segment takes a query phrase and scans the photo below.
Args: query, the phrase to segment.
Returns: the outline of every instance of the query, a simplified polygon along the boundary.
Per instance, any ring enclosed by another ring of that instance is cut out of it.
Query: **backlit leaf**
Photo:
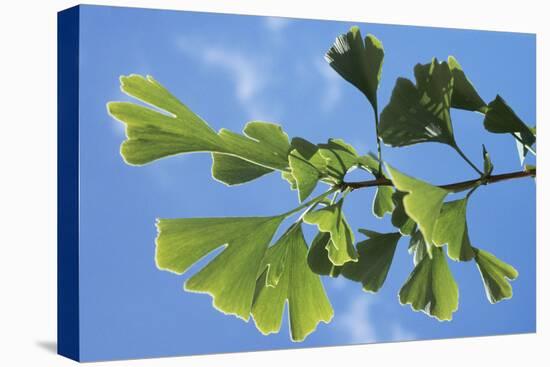
[[[315,145],[303,139],[297,138],[292,140],[292,147],[294,148],[290,153],[288,158],[291,172],[296,182],[300,201],[304,200],[312,193],[320,179],[326,175],[327,169],[327,160],[321,154],[319,148]]]
[[[451,320],[453,312],[458,309],[458,287],[453,277],[442,249],[438,247],[434,247],[432,253],[432,259],[428,256],[424,256],[421,261],[417,264],[399,293],[399,299],[401,304],[410,304],[414,311],[421,311],[440,320]]]
[[[450,115],[450,107],[453,84],[451,72],[446,62],[439,63],[436,58],[429,64],[418,64],[415,68],[416,86],[408,79],[398,78],[389,103],[382,112],[380,118],[380,134],[385,144],[393,146],[405,146],[422,142],[438,142],[456,146],[454,138]]]
[[[475,249],[475,259],[479,270],[483,280],[487,297],[491,303],[496,303],[502,300],[512,298],[512,288],[508,280],[513,280],[518,277],[518,273],[515,268],[499,259],[492,254],[483,250]]]
[[[328,172],[336,176],[337,178],[342,179],[349,170],[359,164],[359,156],[354,148],[340,139],[329,139],[328,143],[318,145],[320,154],[327,160],[327,166]]]
[[[376,190],[375,196],[373,202],[373,213],[376,217],[381,218],[383,217],[385,213],[391,213],[394,208],[394,204],[392,198],[394,191],[391,186],[378,186]]]
[[[291,337],[292,341],[302,341],[315,330],[319,322],[329,323],[333,316],[333,310],[319,277],[310,270],[306,261],[307,247],[300,225],[295,225],[280,238],[277,243],[268,249],[262,264],[264,271],[259,278],[252,308],[252,315],[258,329],[264,334],[274,333],[280,330],[285,303],[288,302],[288,311]],[[275,271],[277,282],[270,280],[270,276]]]
[[[321,275],[327,275],[333,277],[337,277],[341,271],[342,266],[336,266],[329,260],[327,248],[333,246],[331,243],[330,233],[326,232],[318,232],[318,233],[313,240],[308,252],[307,261],[310,268],[314,273]]]
[[[438,246],[442,246],[447,244],[447,253],[449,258],[458,261],[466,261],[471,260],[474,256],[474,252],[469,239],[466,217],[466,213],[468,197],[462,199],[444,203],[442,207],[433,232],[433,243]]]
[[[486,104],[482,98],[480,97],[472,83],[466,76],[461,66],[453,56],[448,56],[448,62],[453,78],[453,89],[451,101],[451,107],[454,108],[472,111],[478,111],[484,113],[486,108]]]
[[[161,219],[157,221],[158,234],[156,242],[156,262],[159,269],[182,274],[193,264],[217,248],[226,245],[223,251],[201,270],[186,281],[185,289],[189,291],[210,294],[213,298],[213,305],[219,310],[227,314],[233,314],[245,320],[249,319],[257,276],[266,250],[274,234],[284,217],[275,217],[239,217],[217,218]]]
[[[357,261],[357,254],[354,245],[354,236],[352,231],[348,224],[342,211],[343,200],[341,199],[336,203],[312,212],[307,213],[303,218],[306,223],[317,225],[319,231],[329,233],[331,238],[327,250],[330,261],[335,265],[342,265],[350,261]]]
[[[428,256],[428,247],[433,245],[426,243],[422,234],[419,230],[416,230],[411,236],[408,249],[409,254],[413,255],[413,262],[415,266],[426,256]],[[431,249],[429,251],[431,254]]]
[[[403,235],[411,235],[416,227],[416,223],[409,217],[405,211],[403,203],[403,199],[406,193],[401,191],[395,190],[392,196],[392,199],[394,206],[391,219],[392,225],[399,229],[399,232]]]
[[[259,165],[253,163],[234,156],[224,154],[214,153],[212,155],[212,176],[217,180],[228,185],[236,185],[248,182],[274,171],[272,169]]]
[[[350,262],[345,264],[342,270],[342,275],[349,279],[361,282],[365,291],[376,292],[381,288],[384,283],[388,273],[398,242],[401,237],[400,233],[378,233],[370,231],[358,230],[370,238],[357,244],[358,258],[358,262]]]
[[[363,41],[359,28],[355,26],[350,28],[350,31],[337,37],[334,44],[325,55],[325,58],[332,68],[346,80],[360,90],[368,99],[375,110],[377,110],[377,90],[381,75],[384,52],[382,43],[373,35],[368,34]]]
[[[402,173],[388,165],[386,166],[392,178],[393,183],[398,190],[407,193],[403,198],[403,203],[406,214],[417,224],[427,243],[432,243],[435,225],[443,204],[445,198],[449,192],[446,190],[430,184],[424,181],[409,176]]]

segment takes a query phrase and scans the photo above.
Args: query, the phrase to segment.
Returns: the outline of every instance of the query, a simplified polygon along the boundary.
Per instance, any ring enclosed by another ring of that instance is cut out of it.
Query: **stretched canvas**
[[[345,345],[535,332],[535,188],[536,184],[535,71],[535,34],[526,34],[335,21],[81,5],[59,13],[58,179],[59,183],[58,353],[78,361],[89,361]]]

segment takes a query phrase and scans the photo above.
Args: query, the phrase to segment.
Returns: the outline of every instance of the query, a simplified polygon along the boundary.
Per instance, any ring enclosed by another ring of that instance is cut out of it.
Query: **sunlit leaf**
[[[345,264],[342,270],[342,275],[349,279],[361,282],[365,291],[376,292],[381,288],[384,283],[394,256],[398,241],[402,236],[398,233],[378,233],[371,231],[360,230],[358,230],[370,238],[357,244],[358,258],[358,262],[350,262]]]
[[[453,312],[458,309],[458,287],[453,277],[442,249],[435,246],[432,251],[432,259],[428,256],[424,256],[421,261],[417,264],[399,293],[399,299],[401,304],[410,304],[414,311],[421,311],[440,320],[451,320]]]
[[[189,291],[210,294],[213,298],[213,305],[219,310],[227,314],[233,314],[248,321],[251,309],[257,277],[264,254],[274,234],[284,217],[276,216],[274,217],[238,217],[216,218],[166,219],[159,219],[157,223],[158,232],[156,252],[156,262],[159,269],[182,274],[193,264],[217,248],[226,245],[223,251],[201,270],[185,282],[185,289]]]
[[[396,190],[392,195],[392,199],[394,206],[391,219],[392,225],[399,229],[399,232],[403,235],[411,235],[416,227],[416,223],[408,216],[405,210],[403,203],[403,199],[406,193],[401,191]]]
[[[329,139],[328,143],[318,145],[320,154],[327,160],[327,167],[328,171],[337,177],[342,179],[349,170],[359,164],[358,162],[359,156],[354,148],[340,139]]]
[[[373,202],[373,213],[376,217],[381,218],[387,213],[391,213],[394,208],[394,204],[392,198],[394,191],[391,186],[378,186],[376,189],[375,196]]]
[[[334,44],[325,55],[325,58],[332,68],[346,80],[360,90],[368,99],[375,110],[377,110],[377,90],[381,75],[384,52],[382,43],[373,35],[368,34],[363,41],[359,28],[355,26],[350,28],[350,31],[337,37]]]
[[[342,266],[336,266],[330,261],[327,248],[333,246],[331,243],[330,233],[326,232],[318,232],[318,233],[313,240],[308,252],[307,261],[310,268],[314,273],[321,275],[327,275],[333,277],[337,277],[341,271]]]
[[[222,128],[217,134],[209,125],[176,98],[164,87],[150,76],[131,75],[120,78],[122,92],[149,105],[148,107],[131,102],[110,102],[107,107],[112,116],[126,125],[127,140],[121,145],[121,154],[128,164],[142,165],[164,157],[182,153],[197,152],[207,152],[228,154],[270,169],[285,170],[289,167],[287,158],[290,147],[288,137],[277,124],[256,121],[248,123],[243,130],[246,135],[238,134]],[[235,160],[231,160],[233,167],[245,168],[250,178],[250,165],[235,165]],[[233,173],[229,178],[234,183],[237,173]]]
[[[482,98],[480,97],[472,83],[466,76],[461,66],[453,56],[448,56],[448,62],[453,78],[453,89],[451,101],[451,107],[454,108],[472,111],[478,111],[484,113],[486,108],[486,104]]]
[[[413,262],[415,266],[426,256],[428,256],[429,251],[431,254],[431,249],[428,251],[428,247],[433,245],[426,243],[422,234],[419,230],[416,230],[411,236],[408,249],[409,254],[413,255]]]
[[[217,180],[228,185],[236,185],[248,182],[274,171],[272,169],[259,165],[253,163],[234,156],[224,154],[214,153],[212,155],[212,176]]]
[[[444,203],[442,207],[433,232],[433,243],[438,246],[442,246],[447,244],[447,253],[449,258],[458,261],[466,261],[471,260],[474,256],[474,252],[469,239],[466,217],[466,213],[468,197],[461,199]]]
[[[393,183],[398,190],[407,193],[403,199],[403,203],[406,214],[417,224],[427,243],[432,243],[432,238],[436,222],[440,212],[445,198],[449,192],[446,190],[430,184],[424,181],[409,176],[402,173],[388,165],[386,166],[392,178]]]
[[[303,218],[306,223],[317,225],[319,231],[329,233],[331,240],[327,248],[329,260],[335,265],[342,265],[350,261],[357,261],[357,254],[354,245],[354,235],[346,220],[342,210],[343,201],[341,198],[337,203],[312,212],[307,213]]]
[[[483,280],[484,285],[487,297],[491,303],[496,303],[502,300],[512,298],[512,288],[508,280],[513,280],[518,277],[518,273],[515,268],[499,259],[490,253],[476,248],[475,251],[475,260]]]
[[[408,79],[398,78],[389,103],[382,112],[380,118],[380,135],[384,142],[392,146],[405,146],[422,142],[438,142],[447,144],[456,147],[450,115],[450,106],[453,86],[451,72],[446,62],[439,63],[436,58],[429,64],[418,64],[415,68],[416,86]]]
[[[327,160],[322,156],[318,147],[314,144],[300,138],[296,138],[292,140],[292,147],[294,148],[289,155],[289,163],[292,174],[296,182],[300,201],[304,200],[312,193],[320,179],[326,175],[327,169]]]
[[[274,333],[280,330],[285,303],[288,302],[288,311],[291,337],[292,341],[302,341],[315,330],[319,322],[329,323],[333,316],[333,310],[319,277],[310,270],[306,261],[307,247],[300,225],[294,225],[271,247],[267,251],[261,266],[265,270],[258,279],[256,292],[252,309],[252,315],[258,329],[264,334]],[[276,281],[269,278],[276,277]]]
[[[366,154],[368,155],[364,155],[357,158],[357,162],[359,166],[360,166],[372,174],[377,177],[379,176],[378,172],[380,168],[379,160],[372,155],[370,154]]]

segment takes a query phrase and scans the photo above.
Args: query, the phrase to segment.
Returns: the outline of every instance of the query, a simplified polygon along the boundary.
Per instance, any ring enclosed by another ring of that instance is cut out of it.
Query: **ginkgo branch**
[[[525,170],[495,175],[490,175],[484,178],[475,179],[437,186],[439,187],[454,192],[461,192],[472,188],[478,185],[482,185],[495,183],[507,180],[516,179],[526,177],[536,177],[536,169],[529,169]],[[363,188],[383,186],[395,186],[391,179],[385,177],[381,177],[374,180],[351,182],[342,182],[339,188],[343,191],[347,188],[353,190]]]

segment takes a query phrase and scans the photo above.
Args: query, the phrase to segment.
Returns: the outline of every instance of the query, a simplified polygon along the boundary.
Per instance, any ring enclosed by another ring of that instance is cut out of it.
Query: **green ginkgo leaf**
[[[333,246],[331,243],[330,233],[326,232],[319,232],[314,238],[308,252],[307,261],[310,268],[314,273],[321,275],[327,275],[332,277],[336,277],[340,274],[342,267],[340,266],[335,266],[328,257],[328,252],[327,248]]]
[[[416,223],[409,217],[405,211],[403,200],[407,193],[401,191],[395,190],[392,196],[392,200],[394,205],[394,209],[392,213],[391,221],[393,226],[399,229],[399,232],[403,235],[411,235],[414,231],[416,227]]]
[[[399,147],[424,142],[437,142],[456,147],[450,115],[450,107],[453,84],[451,72],[446,62],[439,63],[436,58],[429,64],[418,64],[415,68],[416,86],[408,79],[398,78],[389,103],[382,112],[380,118],[380,136],[386,144]]]
[[[421,261],[417,264],[404,285],[399,292],[399,300],[401,304],[410,304],[413,310],[417,311],[421,311],[440,320],[452,320],[452,315],[458,308],[458,287],[453,277],[442,249],[435,246],[432,251],[432,257],[424,256]]]
[[[307,213],[303,218],[306,223],[315,224],[320,232],[330,233],[331,240],[327,245],[328,257],[333,264],[339,266],[351,261],[357,261],[357,254],[354,245],[354,236],[352,231],[344,216],[342,209],[343,200],[341,198],[338,202],[315,211]]]
[[[377,110],[377,91],[381,75],[384,52],[383,45],[377,38],[370,34],[367,35],[363,41],[359,27],[353,26],[348,32],[337,37],[334,44],[326,53],[325,58],[332,68],[346,80],[360,90],[367,98],[375,110]]]
[[[527,126],[504,100],[500,95],[497,95],[495,99],[489,103],[484,121],[484,126],[488,131],[499,134],[508,133],[512,134],[518,142],[518,151],[521,163],[522,165],[526,154],[535,143],[536,141],[536,136],[533,131],[533,129]]]
[[[390,186],[378,186],[376,190],[375,195],[373,202],[373,207],[372,209],[373,213],[376,217],[381,218],[387,213],[391,213],[394,209],[394,203],[392,199],[392,196],[394,192],[393,188]]]
[[[225,249],[201,270],[186,281],[184,288],[188,291],[211,294],[214,307],[227,314],[233,314],[245,320],[249,320],[257,277],[263,257],[275,232],[285,216],[274,217],[238,217],[216,218],[163,219],[157,221],[158,234],[156,242],[156,264],[159,269],[182,274],[193,264],[214,250],[225,245]]]
[[[212,174],[213,178],[230,186],[245,183],[256,179],[273,171],[272,169],[250,162],[234,156],[217,153],[212,153]]]
[[[318,147],[304,139],[298,138],[292,139],[292,147],[294,148],[290,153],[288,159],[291,172],[296,182],[300,201],[305,200],[314,190],[319,180],[327,175],[327,159],[322,156]]]
[[[252,308],[252,315],[258,329],[264,334],[274,333],[280,330],[285,303],[288,302],[288,311],[291,339],[295,341],[302,341],[315,330],[319,322],[329,323],[333,316],[333,310],[319,277],[310,270],[306,261],[307,247],[300,225],[295,223],[273,246],[268,249],[262,262],[261,269],[265,269],[258,279],[256,291]]]
[[[413,257],[413,262],[415,266],[426,256],[428,256],[428,251],[430,254],[432,249],[428,250],[428,247],[433,245],[426,243],[422,234],[419,230],[415,230],[410,239],[409,244],[408,251]]]
[[[447,253],[449,258],[456,261],[467,261],[472,259],[475,255],[469,239],[466,216],[468,197],[461,199],[444,203],[442,207],[433,232],[432,240],[435,245],[440,246],[447,244]]]
[[[451,71],[453,79],[453,89],[451,101],[451,107],[471,111],[478,111],[484,113],[486,109],[486,104],[482,98],[480,97],[472,83],[466,76],[461,66],[453,56],[449,56],[448,61],[449,67]]]
[[[353,147],[340,139],[329,139],[328,143],[318,145],[320,154],[327,160],[327,170],[335,177],[342,180],[348,171],[359,164],[359,156]]]
[[[475,261],[482,277],[487,297],[491,303],[496,303],[502,300],[512,298],[512,288],[509,281],[517,278],[519,274],[515,268],[499,259],[489,252],[475,248]]]
[[[345,264],[342,270],[342,275],[349,279],[361,282],[365,291],[372,292],[377,292],[383,285],[386,279],[398,242],[401,237],[401,233],[379,233],[360,229],[359,231],[370,238],[357,244],[358,258],[358,262],[350,262]]]
[[[379,160],[376,158],[371,154],[366,154],[368,155],[364,155],[357,158],[357,162],[360,167],[366,170],[372,174],[376,177],[380,176],[379,175],[379,171],[380,167]]]
[[[392,178],[393,183],[398,190],[407,193],[403,198],[403,203],[406,214],[417,224],[427,243],[432,243],[435,225],[443,204],[443,202],[449,191],[430,184],[426,182],[409,176],[402,173],[388,165],[386,166]]]
[[[249,122],[243,130],[245,135],[238,134],[222,128],[218,134],[204,121],[176,98],[165,88],[150,76],[131,75],[120,77],[121,88],[124,93],[151,106],[147,107],[131,102],[111,102],[107,105],[109,114],[126,125],[127,140],[121,145],[121,154],[128,164],[143,165],[164,157],[188,152],[207,152],[228,154],[269,169],[284,170],[288,169],[288,155],[290,145],[288,137],[279,125],[260,121]],[[225,161],[221,163],[230,163],[232,168],[243,168],[250,179],[250,165],[243,164],[235,165],[236,160]],[[228,177],[230,182],[235,182],[236,172]],[[222,169],[221,177],[226,177],[228,169]],[[216,172],[220,169],[218,161]],[[218,179],[222,180],[218,174]]]

